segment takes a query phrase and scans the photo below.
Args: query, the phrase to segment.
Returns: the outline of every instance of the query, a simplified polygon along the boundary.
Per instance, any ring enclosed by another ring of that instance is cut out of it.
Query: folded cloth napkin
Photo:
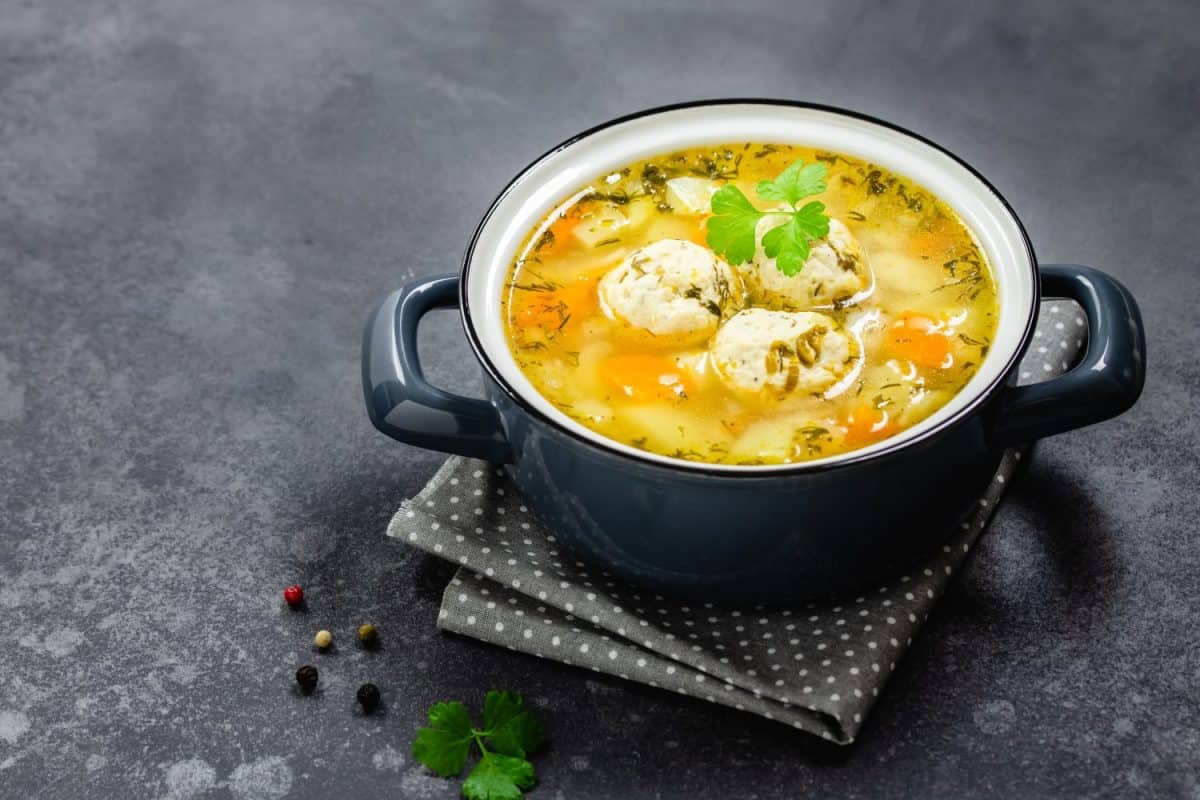
[[[444,629],[534,655],[606,673],[754,713],[843,744],[853,742],[863,720],[923,621],[989,520],[1024,451],[1016,448],[1005,453],[994,480],[975,509],[941,549],[918,568],[856,596],[789,609],[735,608],[663,596],[623,581],[573,558],[524,506],[503,467],[453,456],[418,495],[403,504],[389,526],[388,535],[461,566],[444,593],[437,624]],[[1035,341],[1018,374],[1024,383],[1065,372],[1084,345],[1085,321],[1074,303],[1058,301],[1044,304]]]

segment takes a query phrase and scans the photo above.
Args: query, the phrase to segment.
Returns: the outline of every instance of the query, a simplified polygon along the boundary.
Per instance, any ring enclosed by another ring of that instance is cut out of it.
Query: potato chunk
[[[707,213],[711,210],[711,198],[722,185],[715,181],[703,178],[693,177],[680,177],[666,181],[667,190],[666,197],[668,202],[677,213],[693,215]]]

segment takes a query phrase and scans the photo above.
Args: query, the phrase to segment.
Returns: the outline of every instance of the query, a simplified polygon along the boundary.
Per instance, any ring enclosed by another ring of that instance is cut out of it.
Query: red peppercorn
[[[303,589],[298,584],[293,584],[284,589],[283,596],[288,605],[294,608],[299,607],[303,601],[304,597]]]

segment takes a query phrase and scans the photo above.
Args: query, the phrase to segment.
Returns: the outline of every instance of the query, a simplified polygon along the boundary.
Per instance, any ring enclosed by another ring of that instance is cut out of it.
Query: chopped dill
[[[556,238],[554,234],[550,229],[546,229],[539,237],[533,247],[534,252],[537,252],[547,247],[551,247],[554,245]]]

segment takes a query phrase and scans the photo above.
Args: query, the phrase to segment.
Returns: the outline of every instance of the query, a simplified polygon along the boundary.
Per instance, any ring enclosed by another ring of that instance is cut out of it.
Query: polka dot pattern
[[[842,744],[853,741],[864,719],[922,623],[989,520],[1023,455],[1020,450],[1006,452],[993,483],[954,535],[926,564],[858,596],[790,609],[726,608],[711,603],[677,600],[622,582],[605,572],[574,559],[521,503],[506,471],[483,462],[451,457],[418,496],[405,503],[389,525],[388,535],[461,566],[444,593],[437,624],[442,628],[534,655],[606,673],[754,713]],[[1062,373],[1078,353],[1085,322],[1075,304],[1060,300],[1043,306],[1037,337],[1020,369],[1033,380]],[[464,504],[475,509],[468,523],[457,512]],[[1053,325],[1064,321],[1065,334]]]

